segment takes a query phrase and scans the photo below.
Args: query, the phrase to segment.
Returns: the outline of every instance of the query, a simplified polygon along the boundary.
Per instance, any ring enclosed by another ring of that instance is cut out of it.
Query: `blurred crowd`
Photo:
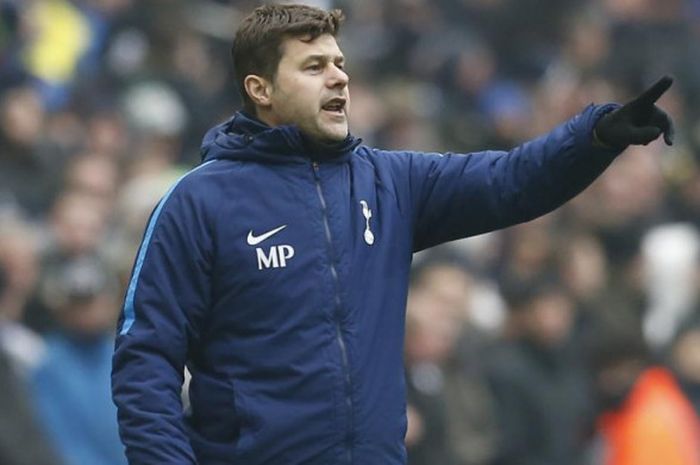
[[[533,222],[417,254],[407,309],[406,362],[409,425],[406,437],[410,465],[589,465],[700,464],[700,93],[700,0],[316,0],[316,6],[342,8],[348,18],[340,37],[351,78],[351,130],[369,144],[385,148],[466,152],[488,148],[507,149],[554,127],[592,102],[626,101],[663,74],[672,73],[677,81],[659,103],[676,121],[677,141],[670,149],[658,142],[628,149],[591,188],[561,209]],[[150,211],[176,178],[199,161],[199,144],[204,131],[241,107],[228,56],[237,22],[261,2],[242,0],[0,0],[0,462],[4,465],[125,465],[108,388],[114,328],[137,248]]]

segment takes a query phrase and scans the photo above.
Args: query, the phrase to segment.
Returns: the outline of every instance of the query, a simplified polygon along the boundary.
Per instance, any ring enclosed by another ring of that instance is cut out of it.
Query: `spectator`
[[[453,463],[457,465],[479,465],[489,463],[494,455],[497,430],[492,396],[486,383],[482,359],[488,342],[486,336],[469,321],[469,308],[471,277],[458,256],[448,255],[435,251],[415,270],[408,310],[406,349],[409,401],[421,418],[424,438],[409,449],[410,464]]]
[[[445,363],[454,347],[457,335],[452,319],[443,315],[445,310],[425,295],[413,295],[409,297],[406,338],[407,390],[407,401],[414,413],[413,421],[419,420],[422,433],[407,449],[410,465],[427,465],[433,463],[452,465],[457,463],[456,453],[449,441],[447,378],[455,373],[445,374]],[[459,383],[459,377],[452,376],[452,383]],[[409,425],[409,429],[416,429],[414,425]]]
[[[43,129],[46,115],[40,96],[30,86],[17,86],[0,95],[0,144],[3,148],[0,152],[0,202],[11,202],[19,208],[22,213],[36,217],[46,213],[56,186],[49,173],[56,168],[54,157],[49,156],[49,148],[41,146]]]
[[[534,464],[542,465],[579,464],[585,445],[583,441],[590,402],[589,395],[582,371],[568,346],[573,320],[573,303],[556,278],[538,277],[527,280],[513,280],[503,284],[503,292],[509,307],[511,338],[495,349],[489,364],[489,376],[495,399],[500,428],[500,440],[496,449],[498,455],[494,463],[500,465],[517,463],[525,465]]]
[[[696,315],[692,320],[682,327],[676,336],[670,350],[671,360],[671,366],[685,394],[693,405],[696,411],[700,416],[700,322]]]
[[[42,343],[39,338],[19,322],[26,299],[36,280],[36,258],[34,244],[26,229],[15,219],[4,218],[0,234],[0,462],[4,465],[57,465],[59,461],[37,422],[27,392],[27,372],[42,352]]]
[[[647,349],[640,335],[614,333],[600,339],[593,360],[595,384],[602,413],[599,418],[598,429],[603,441],[602,453],[596,463],[603,465],[642,465],[663,463],[669,465],[700,465],[700,421],[692,405],[681,389],[676,379],[669,370],[651,363]]]
[[[0,296],[0,351],[4,351],[20,376],[25,377],[28,371],[35,367],[44,352],[44,341],[33,331],[23,324],[24,314],[36,290],[39,272],[38,255],[38,243],[36,235],[32,233],[30,227],[17,218],[0,216],[0,268],[4,270],[4,286]]]
[[[113,212],[106,208],[104,199],[96,195],[86,193],[84,187],[80,190],[66,191],[61,194],[53,205],[41,259],[41,272],[38,298],[28,310],[25,319],[29,326],[40,332],[47,332],[55,327],[55,317],[53,297],[47,294],[46,280],[50,276],[60,273],[66,263],[81,257],[99,255],[105,248],[103,240],[108,228],[107,216]]]
[[[116,425],[116,408],[111,402],[109,380],[113,342],[113,326],[118,309],[115,283],[103,264],[94,258],[82,257],[67,262],[48,279],[46,283],[58,328],[47,337],[46,356],[32,375],[32,390],[37,411],[46,431],[67,465],[121,465],[126,463]]]
[[[60,461],[53,451],[42,431],[41,426],[37,424],[23,381],[16,373],[9,357],[4,351],[0,351],[0,415],[0,462],[4,465],[60,465]]]

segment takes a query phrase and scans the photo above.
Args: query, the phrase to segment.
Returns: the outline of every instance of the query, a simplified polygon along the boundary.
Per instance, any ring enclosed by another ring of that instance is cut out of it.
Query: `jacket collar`
[[[231,119],[211,129],[205,137],[202,146],[202,157],[203,161],[214,158],[224,158],[242,160],[251,160],[272,163],[307,163],[311,160],[320,162],[341,163],[347,161],[356,147],[360,145],[361,139],[348,135],[346,139],[336,144],[322,144],[311,140],[303,135],[296,125],[287,125],[271,127],[257,119],[244,112],[237,112]]]

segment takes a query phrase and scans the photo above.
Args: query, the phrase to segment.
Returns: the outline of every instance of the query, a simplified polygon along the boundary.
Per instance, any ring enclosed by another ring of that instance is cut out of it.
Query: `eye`
[[[342,70],[346,69],[345,68],[345,63],[343,62],[339,62],[341,63],[336,63],[336,67]]]
[[[322,68],[320,64],[318,63],[314,63],[309,65],[305,68],[307,71],[315,72],[318,72],[322,70]]]

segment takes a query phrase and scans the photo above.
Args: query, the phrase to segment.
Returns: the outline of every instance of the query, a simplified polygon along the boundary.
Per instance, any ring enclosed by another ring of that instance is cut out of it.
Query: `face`
[[[435,293],[420,289],[411,291],[407,305],[408,319],[405,346],[407,359],[412,363],[421,362],[429,362],[440,363],[446,360],[453,351],[460,326],[453,309],[448,306]]]
[[[454,317],[459,318],[465,318],[468,314],[468,306],[470,295],[470,278],[463,270],[451,265],[443,265],[439,264],[433,266],[424,272],[422,282],[426,291],[431,294],[437,303],[452,312]]]
[[[88,338],[103,334],[107,331],[112,329],[119,307],[112,295],[108,293],[99,293],[99,294],[80,299],[71,299],[63,308],[59,309],[57,314],[59,322],[63,328],[75,335]]]
[[[528,310],[527,329],[531,337],[542,346],[549,347],[556,347],[565,341],[569,334],[573,323],[573,310],[571,302],[566,295],[554,292],[542,295],[534,300],[530,305]]]
[[[348,115],[349,105],[348,76],[344,70],[344,57],[334,37],[329,34],[324,34],[311,41],[304,41],[298,38],[289,38],[283,42],[283,54],[274,80],[271,84],[268,104],[259,108],[259,117],[272,125],[295,124],[308,137],[323,142],[335,142],[344,140],[348,134]]]

